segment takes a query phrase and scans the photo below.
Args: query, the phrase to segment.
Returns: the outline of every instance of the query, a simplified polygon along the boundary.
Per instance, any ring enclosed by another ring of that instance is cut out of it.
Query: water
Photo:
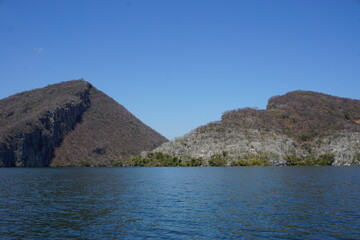
[[[360,239],[360,167],[245,167],[243,168],[103,168],[91,169],[87,168],[71,169],[0,169],[0,239],[165,239],[346,239]]]

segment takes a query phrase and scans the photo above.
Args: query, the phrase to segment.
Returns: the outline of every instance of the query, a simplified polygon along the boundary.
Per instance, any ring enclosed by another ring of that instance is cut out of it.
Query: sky
[[[169,139],[178,137],[202,125],[221,119],[222,112],[245,107],[266,108],[267,100],[273,96],[296,90],[310,90],[348,98],[360,99],[360,0],[121,0],[0,0],[0,99],[16,93],[64,81],[83,78],[124,106],[142,121]]]

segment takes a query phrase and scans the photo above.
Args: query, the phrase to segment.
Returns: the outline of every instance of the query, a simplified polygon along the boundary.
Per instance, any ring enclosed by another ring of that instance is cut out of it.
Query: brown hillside
[[[11,133],[15,131],[20,132],[31,132],[35,127],[41,127],[41,119],[47,111],[54,110],[60,106],[64,106],[68,104],[75,105],[81,105],[85,110],[87,103],[87,99],[85,99],[88,94],[89,88],[89,84],[83,81],[70,81],[68,82],[51,85],[44,88],[22,92],[0,100],[0,139],[6,137],[5,133]]]
[[[153,150],[154,153],[159,152],[181,159],[192,165],[198,161],[204,166],[250,166],[254,164],[261,165],[267,164],[276,165],[360,165],[360,101],[332,96],[320,93],[305,91],[297,91],[271,98],[268,103],[267,109],[263,110],[248,108],[230,111],[223,114],[221,121],[213,122],[200,127]],[[155,159],[147,159],[149,163],[159,161]]]
[[[294,135],[302,140],[309,140],[317,136],[324,136],[331,132],[344,130],[354,132],[360,132],[360,126],[357,122],[360,117],[360,101],[346,98],[342,98],[320,93],[308,91],[295,91],[284,95],[271,98],[268,103],[267,110],[278,118],[281,117],[286,127],[287,132]]]
[[[75,80],[52,85],[42,88],[13,95],[0,101],[0,166],[62,166],[109,166],[112,159],[119,159],[139,153],[144,150],[151,150],[167,140],[165,138],[144,124],[123,107],[87,82],[80,80]]]
[[[107,166],[111,165],[113,160],[123,159],[146,150],[152,150],[167,140],[156,132],[145,125],[121,105],[103,93],[98,90],[92,89],[89,96],[91,103],[89,109],[84,113],[82,122],[78,124],[73,131],[66,135],[60,147],[55,150],[55,157],[51,164],[53,166],[81,165],[82,166]]]
[[[360,101],[351,99],[337,97],[325,94],[307,91],[294,91],[281,96],[272,97],[269,101],[266,110],[258,110],[247,108],[226,112],[222,117],[222,124],[232,127],[244,128],[254,128],[262,130],[271,130],[282,133],[294,138],[299,141],[307,141],[311,140],[315,137],[320,137],[326,135],[330,132],[346,130],[356,132],[360,132],[360,126],[358,123],[360,119]]]

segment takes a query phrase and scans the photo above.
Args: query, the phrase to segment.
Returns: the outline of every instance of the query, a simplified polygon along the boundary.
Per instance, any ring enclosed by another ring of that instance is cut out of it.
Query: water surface
[[[29,169],[0,169],[0,239],[64,239],[68,238],[95,239],[262,239],[359,239],[360,233],[360,167],[244,167],[240,168],[84,168],[59,169],[53,168]]]

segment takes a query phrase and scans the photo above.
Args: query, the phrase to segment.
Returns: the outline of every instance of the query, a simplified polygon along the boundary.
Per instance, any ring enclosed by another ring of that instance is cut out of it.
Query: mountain
[[[150,151],[168,140],[143,123],[125,108],[86,81],[80,80],[74,80],[48,86],[44,88],[23,92],[0,100],[0,166],[11,167],[80,166],[111,166],[114,162],[138,154],[142,151]]]
[[[294,91],[281,96],[276,96],[269,99],[266,110],[259,110],[248,108],[235,110],[224,113],[220,121],[210,123],[200,127],[181,137],[169,142],[164,143],[161,147],[157,148],[152,152],[159,152],[182,159],[182,161],[201,160],[203,165],[215,166],[220,165],[330,165],[360,165],[360,101],[351,99],[337,97],[321,93],[306,91]]]

